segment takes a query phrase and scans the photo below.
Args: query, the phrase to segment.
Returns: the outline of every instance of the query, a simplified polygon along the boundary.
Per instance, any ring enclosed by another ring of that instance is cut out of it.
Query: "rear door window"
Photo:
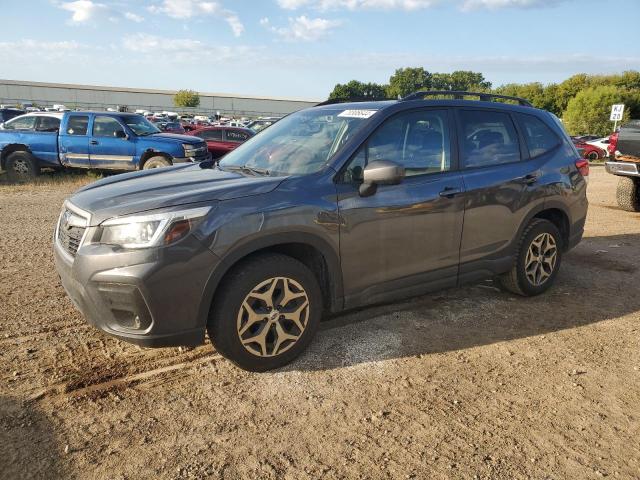
[[[40,132],[58,132],[60,125],[60,119],[56,117],[39,116],[37,120],[36,126],[36,130]]]
[[[459,110],[459,116],[461,133],[460,138],[460,146],[462,165],[466,168],[475,168],[516,162],[521,160],[520,149],[516,130],[509,114],[501,112],[486,110]]]
[[[238,130],[226,130],[225,133],[226,141],[236,143],[240,143],[245,141],[249,138],[249,134],[245,132]]]
[[[560,144],[560,140],[556,134],[541,120],[534,116],[523,114],[518,114],[517,117],[526,141],[530,157],[536,157],[545,153],[555,148]]]
[[[71,116],[68,121],[66,133],[69,135],[79,136],[83,136],[87,134],[89,120],[89,116]]]

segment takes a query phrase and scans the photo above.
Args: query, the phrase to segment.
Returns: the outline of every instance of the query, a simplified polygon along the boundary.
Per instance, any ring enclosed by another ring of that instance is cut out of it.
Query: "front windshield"
[[[336,109],[313,109],[305,110],[289,115],[258,134],[224,157],[219,164],[223,168],[248,168],[278,175],[303,174],[313,173],[321,169],[326,163],[368,118],[374,114],[377,110],[350,110],[336,106]]]
[[[145,118],[141,116],[137,115],[135,116],[127,116],[122,119],[126,124],[135,134],[139,136],[143,136],[162,132],[159,129]]]

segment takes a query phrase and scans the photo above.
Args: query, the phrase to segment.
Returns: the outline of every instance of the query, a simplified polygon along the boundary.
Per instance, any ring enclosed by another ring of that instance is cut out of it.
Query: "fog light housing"
[[[109,327],[118,331],[134,333],[143,333],[151,327],[152,322],[152,318],[143,296],[137,286],[128,284],[110,283],[100,283],[97,288],[102,298],[104,306],[109,311]]]

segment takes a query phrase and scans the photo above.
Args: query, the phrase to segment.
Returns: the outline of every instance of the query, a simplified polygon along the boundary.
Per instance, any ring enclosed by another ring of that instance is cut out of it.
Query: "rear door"
[[[196,136],[203,139],[207,143],[208,151],[212,154],[213,158],[217,158],[227,153],[228,151],[225,146],[223,140],[223,133],[222,129],[207,129],[197,133]]]
[[[89,132],[90,116],[86,114],[70,114],[60,130],[59,138],[60,158],[62,164],[73,167],[86,168],[90,168],[89,153]]]
[[[460,256],[460,280],[466,281],[482,278],[504,268],[504,264],[511,261],[514,244],[520,226],[536,201],[544,202],[544,194],[535,187],[540,174],[538,162],[523,162],[527,154],[522,137],[511,114],[500,110],[459,108],[457,112],[458,135],[461,167],[465,186],[465,211]]]
[[[60,125],[60,118],[51,116],[39,116],[36,117],[34,134],[30,143],[30,147],[33,154],[42,161],[54,165],[58,165],[58,136]]]
[[[136,169],[136,165],[133,161],[135,154],[135,142],[133,137],[131,137],[124,125],[115,117],[100,115],[95,115],[93,123],[91,136],[89,140],[89,150],[91,167],[101,169],[132,170]]]
[[[224,129],[224,135],[225,147],[228,152],[233,150],[238,147],[241,143],[245,142],[250,136],[248,133],[238,129]]]

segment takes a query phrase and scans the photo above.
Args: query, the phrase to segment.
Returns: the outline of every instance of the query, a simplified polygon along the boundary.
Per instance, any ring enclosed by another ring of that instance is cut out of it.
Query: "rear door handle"
[[[96,140],[91,140],[90,143],[92,145],[97,145],[100,143]]]
[[[459,188],[453,187],[445,187],[440,193],[439,191],[439,196],[441,197],[452,198],[456,195],[461,193],[463,191]]]
[[[540,176],[536,173],[532,173],[519,178],[518,180],[522,183],[530,185],[536,183],[539,177]]]

